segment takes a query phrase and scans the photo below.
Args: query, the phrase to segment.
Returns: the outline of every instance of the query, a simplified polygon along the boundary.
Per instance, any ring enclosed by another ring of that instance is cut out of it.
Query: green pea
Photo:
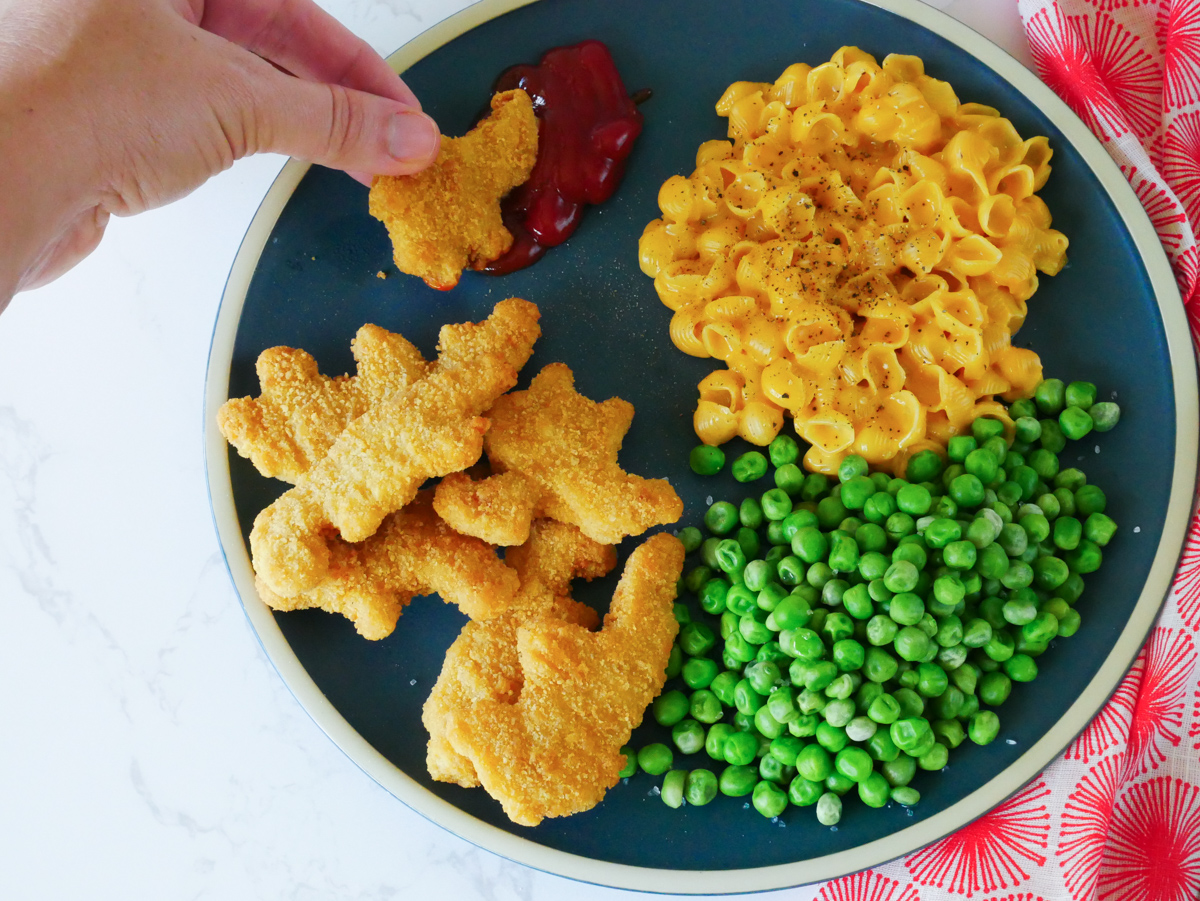
[[[994,628],[992,637],[983,648],[985,654],[990,658],[998,663],[1002,663],[1010,658],[1015,650],[1015,641],[1006,630]]]
[[[872,645],[880,647],[890,644],[895,638],[900,628],[898,624],[888,616],[883,614],[877,614],[868,621],[866,631],[867,640]]]
[[[912,807],[919,803],[920,799],[920,794],[917,790],[907,786],[899,786],[891,789],[890,798],[898,804],[905,807]]]
[[[919,484],[910,484],[900,489],[896,497],[897,505],[899,510],[912,516],[923,516],[927,514],[933,503],[932,495],[927,488]]]
[[[704,476],[711,476],[720,472],[725,462],[725,453],[718,447],[700,444],[692,449],[689,456],[689,466],[696,474]]]
[[[1073,608],[1066,610],[1063,616],[1059,618],[1058,637],[1067,638],[1075,634],[1078,630],[1081,624],[1081,616],[1079,612]]]
[[[739,622],[739,631],[731,634],[725,638],[725,652],[734,660],[740,663],[747,663],[754,660],[757,652],[756,647],[740,634],[741,619]]]
[[[1120,418],[1120,408],[1116,403],[1107,401],[1094,404],[1088,411],[1092,418],[1095,431],[1100,432],[1107,432],[1116,426]]]
[[[867,585],[863,583],[851,587],[843,593],[841,600],[844,608],[849,615],[859,620],[867,620],[871,618],[874,612],[874,608]]]
[[[791,541],[791,547],[793,554],[806,564],[813,564],[824,560],[829,551],[829,543],[827,538],[818,528],[810,526],[798,530]]]
[[[750,614],[757,606],[757,594],[743,584],[733,585],[726,590],[725,601],[726,609],[731,613],[739,617]]]
[[[1071,573],[1066,562],[1054,556],[1041,556],[1033,562],[1032,567],[1034,575],[1034,583],[1039,588],[1045,590],[1054,590],[1064,583]]]
[[[908,461],[905,476],[910,482],[916,483],[933,480],[939,476],[943,469],[943,463],[941,457],[935,452],[931,450],[923,450],[912,456]]]
[[[970,717],[968,727],[968,737],[978,745],[986,745],[990,743],[999,735],[999,717],[992,711],[979,711]]]
[[[772,613],[776,625],[782,633],[801,628],[807,625],[812,615],[812,609],[808,602],[801,596],[794,594],[789,594],[778,603]]]
[[[766,473],[768,468],[767,458],[760,451],[747,451],[735,459],[731,465],[731,473],[738,482],[751,482],[763,477]]]
[[[933,663],[920,663],[917,668],[918,680],[916,688],[919,694],[927,698],[934,698],[939,696],[947,690],[949,683],[948,677],[944,669]]]
[[[773,819],[783,813],[788,804],[788,796],[784,790],[772,782],[765,780],[758,783],[752,791],[752,803],[754,807],[760,814],[769,819]]]
[[[1066,386],[1064,394],[1064,401],[1068,407],[1075,407],[1085,410],[1089,410],[1095,402],[1098,389],[1094,383],[1079,381],[1075,381]]]
[[[683,680],[689,687],[694,689],[709,688],[719,672],[718,664],[709,658],[701,657],[691,657],[683,664],[681,672]]]
[[[1084,538],[1076,549],[1066,552],[1064,559],[1068,566],[1074,573],[1085,574],[1096,571],[1101,565],[1103,556],[1100,547],[1091,541]]]
[[[823,781],[815,782],[810,781],[799,775],[790,782],[788,790],[788,799],[794,806],[803,807],[815,805],[824,792]]]
[[[830,753],[818,744],[808,744],[798,754],[795,764],[798,775],[809,781],[820,783],[834,771],[833,764],[833,758]]]
[[[738,518],[742,527],[752,529],[761,528],[765,519],[762,507],[758,499],[752,497],[748,497],[743,500],[738,508]]]
[[[966,732],[958,719],[943,719],[932,722],[931,727],[939,743],[950,749],[958,748],[966,738]]]
[[[625,762],[618,774],[619,778],[629,778],[636,774],[638,768],[637,759],[637,755],[631,745],[627,744],[622,746],[619,753],[624,756]]]
[[[823,529],[833,529],[847,517],[847,509],[837,497],[830,496],[823,498],[818,502],[816,512],[818,523]]]
[[[674,725],[671,730],[672,742],[681,754],[690,755],[698,752],[705,747],[705,730],[701,722],[691,718],[682,720]]]
[[[926,719],[918,717],[905,717],[891,724],[889,728],[889,733],[892,740],[901,751],[910,752],[924,744],[927,736],[931,735],[930,726]]]
[[[872,720],[882,725],[889,725],[897,720],[900,716],[901,712],[899,704],[893,695],[885,692],[873,700],[867,710],[867,716]]]
[[[1018,682],[1028,682],[1036,678],[1038,669],[1035,661],[1026,654],[1016,653],[1007,660],[1003,662],[1004,672],[1011,680]]]
[[[665,669],[665,674],[668,679],[678,676],[682,668],[683,656],[682,652],[677,644],[673,644],[669,656],[667,665]]]
[[[1088,540],[1101,547],[1106,546],[1112,538],[1117,530],[1117,523],[1102,512],[1094,512],[1089,515],[1083,527],[1084,534]]]
[[[724,713],[723,706],[713,691],[706,689],[699,689],[693,692],[689,700],[689,711],[692,717],[700,723],[711,724],[715,723],[721,719]]]
[[[862,644],[853,639],[843,639],[834,643],[831,652],[831,657],[836,666],[844,672],[851,672],[856,671],[862,667],[865,661],[865,650]]]
[[[652,715],[659,724],[665,726],[672,726],[688,715],[689,703],[686,695],[678,690],[672,690],[664,693],[654,700],[651,706]]]
[[[898,508],[895,497],[885,490],[876,492],[866,499],[863,508],[863,517],[873,523],[883,523],[898,511]]]
[[[1032,415],[1026,415],[1014,419],[1014,429],[1016,440],[1032,444],[1040,439],[1042,431],[1041,423]],[[1010,407],[1011,416],[1014,408]]]
[[[710,506],[704,517],[704,522],[709,531],[717,535],[727,535],[737,527],[739,520],[738,510],[730,503],[726,501],[718,501]]]
[[[1096,513],[1104,513],[1106,505],[1106,496],[1102,489],[1094,485],[1083,485],[1075,490],[1075,499],[1077,512],[1080,516],[1087,517]]]
[[[1068,407],[1059,414],[1059,425],[1065,437],[1074,440],[1080,440],[1093,430],[1094,423],[1090,414],[1084,409],[1077,407]]]
[[[943,559],[946,566],[959,570],[968,570],[976,565],[977,553],[975,545],[970,540],[959,540],[947,544],[943,549]]]
[[[976,507],[984,501],[984,482],[977,476],[968,472],[954,478],[949,485],[949,495],[959,507],[965,508]]]
[[[980,680],[979,687],[979,696],[981,701],[992,706],[999,706],[1009,697],[1012,685],[1012,679],[1001,670],[983,674]]]
[[[764,517],[769,520],[781,521],[792,512],[792,501],[790,496],[783,490],[779,488],[773,488],[765,492],[761,497],[760,504]]]
[[[818,799],[816,806],[816,814],[819,824],[826,826],[833,826],[840,822],[842,811],[842,800],[836,793],[827,792]]]
[[[730,765],[723,770],[719,778],[718,784],[720,792],[726,796],[741,797],[750,794],[759,782],[757,769],[746,765]]]
[[[929,651],[932,645],[929,637],[920,629],[915,626],[906,626],[900,629],[894,641],[894,647],[898,655],[904,660],[912,662],[922,660]]]
[[[964,625],[962,643],[966,646],[972,648],[979,648],[985,646],[992,638],[992,627],[990,623],[978,616],[967,621]]]
[[[682,627],[679,633],[678,644],[685,654],[692,656],[702,656],[714,647],[717,638],[711,627],[704,623],[692,622]]]
[[[753,722],[756,731],[762,736],[769,740],[782,735],[785,730],[785,725],[776,720],[767,706],[763,706],[755,713]]]
[[[670,769],[673,761],[673,754],[669,747],[662,743],[652,743],[639,750],[637,755],[638,765],[641,770],[651,775],[662,775]]]
[[[709,728],[706,736],[704,748],[709,757],[718,761],[725,761],[725,747],[729,738],[737,733],[734,727],[726,723],[716,723]]]
[[[1042,432],[1039,442],[1042,448],[1054,454],[1062,453],[1066,446],[1067,439],[1062,430],[1056,418],[1047,418],[1039,421]]]
[[[849,741],[844,728],[833,725],[827,722],[820,722],[817,727],[815,737],[818,743],[829,752],[835,754],[846,746]]]
[[[732,765],[739,766],[747,765],[753,762],[757,755],[758,741],[753,733],[746,731],[737,731],[725,738],[723,751],[726,762]]]
[[[847,510],[862,510],[866,502],[877,490],[876,486],[872,480],[864,476],[857,476],[841,484],[840,500]]]
[[[773,466],[778,467],[795,464],[800,455],[799,444],[789,436],[780,434],[768,444],[768,455]]]
[[[867,752],[858,746],[849,746],[838,752],[834,761],[835,770],[855,783],[861,782],[873,772],[873,762]]]
[[[930,548],[943,548],[950,543],[960,540],[962,536],[962,528],[956,520],[947,518],[938,518],[929,523],[924,529],[923,535]]]
[[[1038,409],[1042,414],[1051,415],[1056,415],[1061,412],[1065,404],[1065,385],[1060,379],[1045,379],[1036,387],[1034,394],[1034,400]]]
[[[703,541],[703,535],[699,529],[693,526],[689,526],[680,530],[677,535],[684,547],[685,553],[690,554],[697,550],[701,545]]]
[[[883,577],[884,586],[894,592],[911,592],[917,585],[919,574],[918,567],[907,560],[898,560],[890,565]]]
[[[833,571],[845,573],[857,570],[860,557],[859,547],[855,539],[847,535],[834,532],[831,536],[830,552],[828,558],[828,564]]]
[[[898,661],[889,653],[882,648],[874,646],[866,649],[862,671],[864,677],[874,683],[886,683],[895,676],[899,666]]]
[[[905,753],[900,753],[894,760],[881,764],[880,772],[894,788],[906,786],[916,774],[917,766],[917,759]]]
[[[944,745],[940,743],[934,743],[931,748],[918,758],[918,766],[922,769],[928,771],[938,771],[943,769],[948,763],[948,748]]]
[[[718,793],[718,779],[710,770],[701,768],[689,771],[686,777],[683,792],[684,798],[689,805],[696,806],[703,806],[711,802]]]

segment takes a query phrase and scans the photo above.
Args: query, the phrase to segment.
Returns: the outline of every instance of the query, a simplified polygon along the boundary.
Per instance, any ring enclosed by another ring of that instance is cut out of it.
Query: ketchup
[[[591,40],[572,46],[548,50],[537,65],[515,65],[501,74],[494,88],[495,92],[521,88],[529,94],[540,122],[538,155],[529,180],[509,193],[501,203],[503,223],[515,239],[509,251],[485,267],[491,274],[505,274],[528,266],[541,257],[547,248],[564,242],[579,225],[585,205],[605,202],[615,191],[623,174],[626,160],[641,129],[644,119],[627,93],[607,47],[599,41]]]

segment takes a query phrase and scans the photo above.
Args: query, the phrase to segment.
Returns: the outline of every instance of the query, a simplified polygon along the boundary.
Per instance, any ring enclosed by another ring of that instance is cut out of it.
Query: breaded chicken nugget
[[[329,575],[331,525],[346,542],[362,542],[376,531],[385,516],[410,502],[427,479],[462,470],[478,460],[488,421],[479,415],[513,385],[539,334],[537,306],[523,300],[512,299],[500,302],[485,322],[443,327],[439,343],[439,357],[428,376],[394,393],[353,421],[340,434],[323,459],[302,476],[295,486],[258,514],[249,540],[257,576],[272,593],[287,598],[312,590]]]
[[[227,400],[218,413],[218,425],[225,438],[265,476],[294,483],[324,456],[348,423],[393,393],[427,375],[429,366],[415,346],[399,335],[368,323],[360,328],[351,346],[357,364],[357,375],[330,377],[320,374],[315,360],[305,351],[282,346],[264,350],[258,357],[256,369],[261,388],[261,396]]]
[[[328,577],[311,590],[291,598],[276,596],[261,580],[255,580],[261,599],[274,609],[286,611],[313,608],[341,614],[353,621],[360,635],[375,641],[391,634],[402,611],[414,596],[436,593],[473,619],[487,619],[501,614],[512,605],[519,585],[518,573],[503,564],[491,545],[453,531],[432,510],[432,491],[423,491],[405,508],[389,515],[375,534],[357,546],[335,538],[329,542],[330,566]]]
[[[441,673],[423,709],[422,720],[430,734],[427,753],[427,767],[434,780],[457,783],[467,788],[480,785],[471,761],[454,751],[446,736],[446,725],[450,714],[485,699],[514,704],[524,680],[517,654],[517,629],[526,622],[542,617],[556,618],[591,630],[599,623],[595,610],[570,598],[570,583],[573,578],[593,579],[608,573],[616,563],[615,550],[586,538],[575,527],[549,520],[535,522],[528,542],[507,552],[506,562],[519,577],[521,587],[509,611],[492,620],[468,623],[448,651]]]
[[[458,283],[462,270],[468,266],[478,270],[507,251],[514,239],[502,223],[499,201],[512,189],[528,180],[538,155],[538,123],[529,97],[522,89],[495,94],[491,101],[492,114],[461,138],[442,138],[440,154],[432,166],[415,175],[376,177],[369,196],[369,212],[385,224],[393,244],[395,264],[401,271],[418,276],[434,289],[449,290]]]
[[[545,817],[568,815],[594,807],[615,783],[626,758],[619,752],[665,682],[665,669],[677,627],[672,604],[685,553],[680,541],[664,532],[649,538],[631,554],[600,633],[554,617],[540,617],[517,629],[517,653],[524,680],[516,702],[484,698],[449,715],[446,732],[454,750],[470,760],[483,787],[500,802],[506,814],[517,824],[535,826]]]
[[[575,392],[573,373],[562,363],[549,364],[534,378],[529,389],[501,397],[487,414],[493,423],[483,442],[496,475],[475,483],[462,473],[449,476],[438,486],[434,505],[440,515],[457,530],[499,545],[516,545],[526,540],[532,518],[542,516],[577,525],[584,534],[604,544],[616,544],[628,535],[638,535],[655,525],[675,522],[682,513],[682,501],[667,481],[626,474],[615,461],[634,414],[633,405],[616,397],[598,404]]]

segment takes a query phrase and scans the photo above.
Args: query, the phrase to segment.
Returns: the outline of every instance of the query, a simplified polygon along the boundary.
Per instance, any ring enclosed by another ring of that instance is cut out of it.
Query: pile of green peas
[[[984,746],[997,738],[1001,723],[995,711],[1009,697],[1013,684],[1037,677],[1037,659],[1054,639],[1073,636],[1082,622],[1075,606],[1118,526],[1105,514],[1106,495],[1079,470],[1059,463],[1068,439],[1111,428],[1121,415],[1116,403],[1095,403],[1095,384],[1048,380],[1009,408],[1015,432],[1010,440],[1000,419],[983,417],[947,444],[946,459],[927,449],[909,459],[904,479],[870,470],[865,459],[851,455],[842,462],[835,479],[800,468],[800,445],[781,435],[766,450],[743,453],[729,466],[735,481],[752,485],[772,473],[774,486],[740,503],[713,502],[704,516],[705,531],[691,526],[678,532],[692,562],[681,579],[680,599],[692,594],[707,618],[683,601],[675,603],[680,629],[667,669],[668,687],[650,706],[655,721],[671,730],[671,741],[626,748],[625,778],[640,770],[663,778],[660,797],[670,807],[707,805],[719,794],[746,797],[765,818],[779,817],[789,806],[814,806],[818,822],[831,827],[842,817],[842,798],[853,789],[868,807],[917,804],[921,794],[910,784],[918,770],[941,770],[965,739]],[[717,475],[726,463],[721,448],[700,445],[691,452],[691,468],[701,475]],[[675,768],[675,753],[689,757],[704,752],[717,767]]]

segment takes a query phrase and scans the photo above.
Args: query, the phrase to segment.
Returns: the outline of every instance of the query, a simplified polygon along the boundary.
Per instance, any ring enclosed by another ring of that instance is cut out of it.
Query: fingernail
[[[423,161],[432,157],[436,151],[440,137],[436,124],[426,115],[415,112],[406,112],[394,115],[389,125],[387,144],[388,151],[395,159],[403,161]]]

